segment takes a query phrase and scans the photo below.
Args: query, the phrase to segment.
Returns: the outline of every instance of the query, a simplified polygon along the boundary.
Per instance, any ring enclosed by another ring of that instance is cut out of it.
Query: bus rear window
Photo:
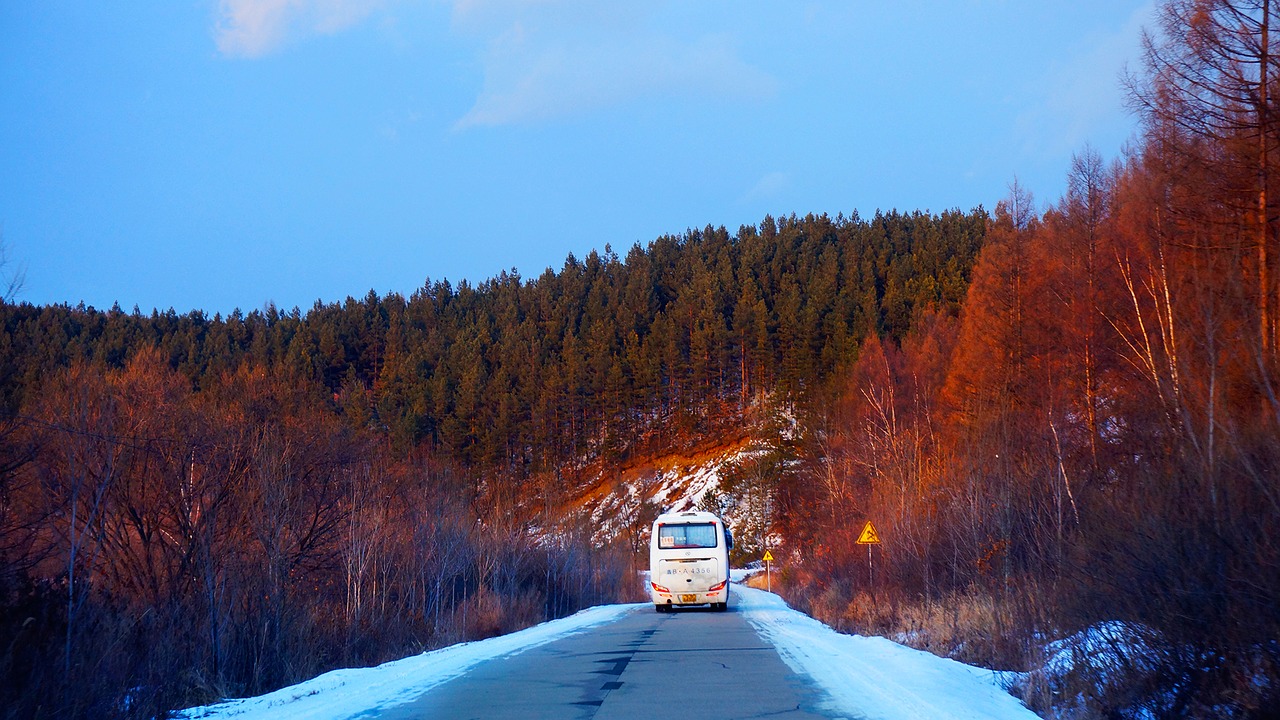
[[[665,524],[659,526],[659,548],[664,549],[689,548],[713,548],[717,546],[717,535],[714,524],[683,524],[669,525]]]

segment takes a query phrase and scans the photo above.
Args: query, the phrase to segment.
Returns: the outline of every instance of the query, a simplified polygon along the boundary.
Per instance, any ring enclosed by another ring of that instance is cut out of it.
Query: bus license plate
[[[693,603],[697,601],[697,596],[692,594],[685,594],[680,596],[681,602],[686,603]]]

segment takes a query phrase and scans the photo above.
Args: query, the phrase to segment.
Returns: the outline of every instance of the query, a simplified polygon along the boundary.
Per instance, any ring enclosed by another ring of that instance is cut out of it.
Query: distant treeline
[[[777,391],[794,398],[811,394],[855,358],[858,344],[871,334],[900,339],[923,312],[939,308],[954,315],[964,298],[972,265],[985,233],[987,214],[980,208],[967,213],[879,213],[870,219],[818,216],[766,219],[757,227],[743,226],[735,235],[713,227],[634,246],[623,259],[607,248],[526,281],[514,270],[477,284],[430,281],[409,297],[376,295],[284,313],[272,308],[209,318],[205,313],[99,311],[81,306],[0,305],[0,391],[8,413],[18,412],[51,372],[81,359],[118,369],[143,348],[156,347],[162,360],[201,390],[245,364],[323,385],[350,422],[384,431],[402,451],[426,441],[465,463],[534,473],[585,455],[613,457],[635,449],[637,440],[706,431],[723,404],[744,405],[756,393]]]

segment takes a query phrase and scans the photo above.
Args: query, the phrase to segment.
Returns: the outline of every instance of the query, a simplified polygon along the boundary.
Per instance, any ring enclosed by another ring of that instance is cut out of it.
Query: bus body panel
[[[653,603],[660,611],[673,607],[711,604],[716,610],[727,607],[729,571],[728,551],[730,542],[724,523],[714,514],[702,512],[663,513],[653,524],[650,548],[650,592]]]

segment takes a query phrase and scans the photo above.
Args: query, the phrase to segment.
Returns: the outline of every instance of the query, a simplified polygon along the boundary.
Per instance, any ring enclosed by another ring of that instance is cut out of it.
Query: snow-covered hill
[[[792,451],[788,449],[801,431],[797,417],[765,398],[749,412],[737,432],[705,440],[702,444],[635,462],[624,467],[596,467],[583,482],[570,506],[594,528],[596,541],[605,544],[625,538],[638,538],[647,533],[649,524],[659,513],[699,509],[715,512],[727,521],[736,537],[752,548],[778,547],[783,538],[766,536],[772,491],[783,474],[797,467]]]
[[[695,453],[665,457],[642,469],[624,474],[618,482],[596,481],[595,486],[601,489],[594,493],[583,503],[599,540],[606,541],[624,532],[626,523],[637,522],[644,526],[661,512],[706,509],[707,494],[719,494],[722,480],[727,473],[769,450],[756,441],[744,439]],[[748,510],[730,502],[729,507],[721,510],[732,527],[738,525]]]

